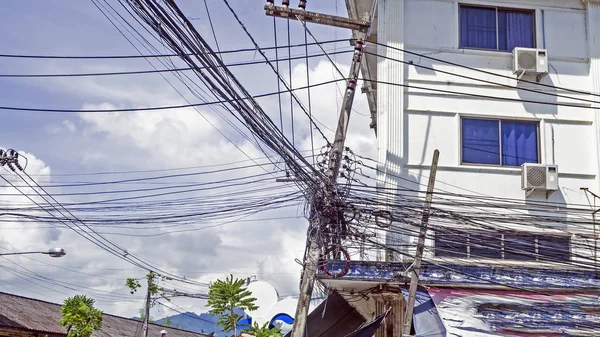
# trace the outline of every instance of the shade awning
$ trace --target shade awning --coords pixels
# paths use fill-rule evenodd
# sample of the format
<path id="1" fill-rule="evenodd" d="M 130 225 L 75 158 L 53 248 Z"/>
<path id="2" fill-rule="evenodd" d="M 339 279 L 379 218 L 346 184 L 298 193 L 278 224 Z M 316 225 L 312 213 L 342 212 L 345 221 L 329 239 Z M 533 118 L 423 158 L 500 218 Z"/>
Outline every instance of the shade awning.
<path id="1" fill-rule="evenodd" d="M 315 337 L 344 337 L 353 332 L 367 320 L 339 294 L 333 291 L 327 298 L 327 299 L 311 312 L 307 317 L 306 336 Z M 291 336 L 291 332 L 285 335 L 287 337 Z"/>
<path id="2" fill-rule="evenodd" d="M 418 286 L 416 294 L 415 305 L 413 313 L 413 324 L 416 335 L 420 337 L 445 337 L 447 333 L 446 329 L 435 305 L 429 293 L 425 288 Z M 408 297 L 408 288 L 401 287 L 401 290 L 406 299 Z"/>

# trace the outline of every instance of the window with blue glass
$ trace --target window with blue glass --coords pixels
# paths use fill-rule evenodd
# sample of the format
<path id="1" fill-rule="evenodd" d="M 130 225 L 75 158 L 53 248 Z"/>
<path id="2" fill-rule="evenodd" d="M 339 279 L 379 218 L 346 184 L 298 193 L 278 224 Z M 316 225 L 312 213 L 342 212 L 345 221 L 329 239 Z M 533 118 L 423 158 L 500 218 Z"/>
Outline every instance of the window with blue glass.
<path id="1" fill-rule="evenodd" d="M 462 133 L 461 137 L 462 147 L 462 164 L 469 164 L 498 165 L 505 166 L 520 166 L 525 163 L 535 163 L 539 162 L 538 146 L 538 122 L 462 118 Z"/>
<path id="2" fill-rule="evenodd" d="M 460 5 L 460 48 L 466 48 L 487 49 L 492 50 L 511 51 L 516 47 L 522 47 L 535 48 L 535 23 L 534 12 L 532 11 L 487 7 L 479 7 Z"/>

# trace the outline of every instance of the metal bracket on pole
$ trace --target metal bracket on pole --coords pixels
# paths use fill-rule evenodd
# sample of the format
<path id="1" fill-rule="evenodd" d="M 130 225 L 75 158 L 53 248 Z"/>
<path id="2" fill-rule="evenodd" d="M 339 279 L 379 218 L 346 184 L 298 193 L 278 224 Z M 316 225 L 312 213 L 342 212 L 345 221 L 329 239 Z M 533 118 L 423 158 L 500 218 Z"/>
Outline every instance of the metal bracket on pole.
<path id="1" fill-rule="evenodd" d="M 407 307 L 405 314 L 405 320 L 403 332 L 404 337 L 410 335 L 412 324 L 412 319 L 416 297 L 420 268 L 421 266 L 426 234 L 429 222 L 429 216 L 433 195 L 439 157 L 439 152 L 436 148 L 434 152 L 428 184 L 426 197 L 418 240 L 415 257 L 413 264 L 413 271 L 409 290 Z"/>
<path id="2" fill-rule="evenodd" d="M 367 32 L 371 25 L 370 22 L 352 19 L 344 17 L 330 15 L 314 12 L 307 11 L 300 9 L 295 9 L 287 7 L 277 6 L 266 4 L 264 7 L 266 15 L 271 16 L 294 20 L 298 17 L 301 21 L 319 24 L 363 31 Z"/>

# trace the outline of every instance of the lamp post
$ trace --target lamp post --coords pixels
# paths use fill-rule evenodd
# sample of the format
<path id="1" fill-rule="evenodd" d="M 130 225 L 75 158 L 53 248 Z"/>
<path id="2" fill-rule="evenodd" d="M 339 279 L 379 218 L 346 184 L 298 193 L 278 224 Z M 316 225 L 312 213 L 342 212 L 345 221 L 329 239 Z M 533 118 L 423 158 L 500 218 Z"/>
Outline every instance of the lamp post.
<path id="1" fill-rule="evenodd" d="M 61 248 L 53 248 L 46 251 L 41 251 L 21 252 L 1 253 L 0 252 L 0 256 L 17 255 L 38 254 L 43 254 L 51 256 L 49 257 L 57 258 L 65 256 L 66 254 L 65 250 Z"/>

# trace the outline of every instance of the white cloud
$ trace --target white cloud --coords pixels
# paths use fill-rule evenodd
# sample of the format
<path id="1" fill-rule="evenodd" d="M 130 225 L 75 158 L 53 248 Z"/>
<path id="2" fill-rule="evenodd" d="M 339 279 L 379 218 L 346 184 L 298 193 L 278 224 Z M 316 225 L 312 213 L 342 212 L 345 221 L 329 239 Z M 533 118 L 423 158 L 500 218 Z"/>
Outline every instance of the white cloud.
<path id="1" fill-rule="evenodd" d="M 75 132 L 77 128 L 76 129 L 76 125 L 72 122 L 68 120 L 64 120 L 62 124 L 63 124 L 66 129 L 71 132 Z"/>
<path id="2" fill-rule="evenodd" d="M 64 120 L 61 125 L 86 145 L 80 152 L 71 150 L 79 144 L 61 144 L 59 151 L 71 151 L 71 160 L 78 162 L 86 171 L 141 170 L 223 164 L 261 157 L 263 153 L 229 126 L 223 119 L 207 108 L 201 108 L 202 117 L 192 108 L 155 111 L 80 114 L 78 121 Z M 307 223 L 303 218 L 252 222 L 237 222 L 196 232 L 172 233 L 154 237 L 134 237 L 105 234 L 108 238 L 131 253 L 164 269 L 198 282 L 209 282 L 230 273 L 240 277 L 255 275 L 274 284 L 281 295 L 297 294 L 301 266 L 294 261 L 303 257 Z M 88 292 L 97 299 L 99 306 L 105 311 L 124 316 L 137 315 L 143 300 L 143 294 L 129 295 L 124 285 L 126 277 L 142 277 L 143 273 L 82 238 L 71 230 L 51 228 L 8 230 L 0 237 L 13 250 L 33 249 L 36 243 L 61 245 L 69 251 L 67 257 L 56 261 L 39 258 L 34 261 L 24 258 L 14 259 L 24 266 L 54 280 L 89 287 L 72 290 L 53 285 L 59 292 L 42 291 L 48 300 L 61 301 L 68 294 Z M 160 80 L 138 81 L 133 87 L 120 80 L 90 78 L 79 81 L 58 81 L 53 90 L 68 92 L 75 96 L 91 98 L 82 109 L 108 109 L 182 104 L 182 100 Z M 344 82 L 339 82 L 339 89 L 333 84 L 318 87 L 311 91 L 313 117 L 323 124 L 318 124 L 331 142 L 333 133 L 324 127 L 335 128 L 340 112 L 335 100 L 342 101 L 338 90 L 344 91 Z M 374 136 L 369 127 L 368 109 L 364 97 L 357 93 L 355 107 L 360 114 L 352 113 L 347 144 L 358 152 L 373 157 L 376 150 Z M 309 121 L 297 105 L 294 120 L 296 143 L 301 150 L 310 150 Z M 333 66 L 327 61 L 311 62 L 311 83 L 327 82 L 334 77 Z M 199 313 L 206 311 L 203 301 L 192 299 L 176 299 L 172 302 L 183 309 Z M 267 212 L 252 218 L 272 218 L 296 216 L 301 212 L 295 208 Z M 31 161 L 29 174 L 50 174 L 50 168 L 32 155 L 26 154 Z M 146 234 L 148 230 L 126 229 L 115 226 L 98 228 L 99 232 L 116 232 L 129 235 Z M 260 100 L 269 116 L 279 116 L 276 96 Z M 306 68 L 300 63 L 294 69 L 294 86 L 306 86 Z M 105 198 L 104 196 L 61 196 L 56 198 L 63 204 Z M 224 173 L 215 178 L 224 180 L 235 176 L 263 173 L 255 166 L 240 173 Z M 284 96 L 284 115 L 287 121 L 286 134 L 290 138 L 289 98 Z M 207 288 L 191 285 L 180 285 L 182 291 L 207 292 Z M 101 216 L 93 212 L 73 211 L 77 215 L 83 217 Z M 186 182 L 201 183 L 207 180 L 201 177 L 187 177 Z M 153 187 L 157 185 L 124 185 L 118 189 Z M 15 276 L 11 280 L 28 287 L 38 288 Z M 74 188 L 55 188 L 51 193 L 74 192 Z M 154 316 L 173 313 L 167 309 L 154 309 Z M 315 130 L 315 144 L 318 148 L 325 143 Z M 96 177 L 70 178 L 82 182 L 101 179 Z M 9 199 L 11 203 L 28 203 L 23 197 Z M 277 186 L 274 175 L 263 187 Z M 305 90 L 298 95 L 307 107 L 307 96 Z M 185 228 L 201 227 L 207 222 L 188 224 Z M 206 195 L 205 191 L 187 195 L 191 198 Z M 223 130 L 234 144 L 225 139 L 216 129 Z M 67 269 L 44 266 L 45 261 Z M 19 227 L 23 223 L 6 223 L 5 226 Z M 340 63 L 341 72 L 348 73 L 348 67 Z M 60 167 L 61 171 L 74 172 L 68 168 Z M 125 177 L 112 176 L 106 179 L 121 179 Z M 175 206 L 170 212 L 179 211 Z"/>

